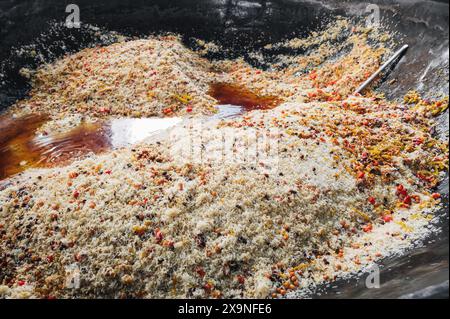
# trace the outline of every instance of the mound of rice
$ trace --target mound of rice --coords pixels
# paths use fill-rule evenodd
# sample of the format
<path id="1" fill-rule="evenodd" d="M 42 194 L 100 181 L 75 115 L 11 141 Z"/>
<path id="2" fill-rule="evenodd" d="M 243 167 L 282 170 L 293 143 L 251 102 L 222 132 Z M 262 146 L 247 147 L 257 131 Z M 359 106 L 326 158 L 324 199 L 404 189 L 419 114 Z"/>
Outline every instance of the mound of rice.
<path id="1" fill-rule="evenodd" d="M 414 93 L 409 94 L 402 105 L 375 96 L 366 98 L 349 94 L 381 63 L 382 50 L 368 46 L 366 32 L 356 33 L 348 39 L 354 45 L 351 53 L 320 67 L 300 59 L 291 59 L 285 69 L 258 70 L 240 61 L 223 61 L 212 64 L 182 46 L 175 37 L 127 42 L 104 48 L 89 49 L 37 71 L 31 98 L 15 105 L 25 112 L 43 111 L 54 115 L 87 113 L 91 116 L 140 115 L 170 115 L 179 112 L 187 105 L 197 112 L 209 112 L 215 100 L 207 95 L 208 83 L 215 81 L 239 84 L 266 95 L 275 95 L 287 101 L 275 109 L 254 111 L 238 118 L 222 120 L 191 117 L 158 140 L 77 161 L 66 167 L 28 170 L 3 182 L 0 188 L 0 296 L 4 298 L 104 298 L 277 298 L 354 273 L 385 257 L 411 247 L 433 231 L 441 195 L 432 193 L 448 166 L 448 143 L 435 139 L 430 133 L 434 117 L 448 107 L 448 101 L 423 101 Z M 284 45 L 305 45 L 295 41 Z"/>
<path id="2" fill-rule="evenodd" d="M 124 116 L 143 117 L 172 115 L 176 113 L 185 114 L 188 107 L 194 112 L 210 114 L 216 101 L 206 95 L 210 77 L 209 62 L 183 46 L 179 38 L 172 36 L 160 37 L 119 43 L 106 47 L 90 48 L 39 68 L 32 76 L 33 86 L 29 99 L 20 102 L 12 108 L 12 112 L 25 113 L 35 112 L 45 113 L 61 119 L 70 114 L 82 114 L 92 117 Z"/>

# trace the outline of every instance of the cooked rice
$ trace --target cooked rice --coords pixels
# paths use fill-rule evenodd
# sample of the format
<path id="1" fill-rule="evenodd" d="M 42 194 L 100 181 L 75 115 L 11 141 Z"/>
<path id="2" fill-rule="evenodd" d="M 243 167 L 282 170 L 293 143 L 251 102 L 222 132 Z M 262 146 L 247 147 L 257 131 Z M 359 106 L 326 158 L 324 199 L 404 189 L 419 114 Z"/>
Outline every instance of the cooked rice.
<path id="1" fill-rule="evenodd" d="M 168 138 L 80 160 L 66 167 L 29 170 L 6 181 L 0 193 L 0 263 L 0 296 L 7 298 L 68 298 L 72 297 L 157 298 L 255 298 L 278 297 L 353 273 L 383 258 L 413 245 L 415 241 L 429 234 L 440 200 L 431 190 L 438 184 L 448 166 L 448 144 L 429 135 L 434 117 L 448 107 L 448 100 L 428 102 L 413 94 L 407 95 L 407 106 L 389 102 L 379 97 L 367 98 L 351 96 L 351 92 L 379 66 L 386 51 L 369 46 L 362 31 L 349 38 L 354 47 L 351 53 L 301 76 L 297 73 L 312 66 L 301 59 L 290 59 L 289 67 L 260 71 L 241 61 L 209 62 L 183 47 L 176 38 L 167 38 L 133 41 L 98 49 L 89 49 L 38 70 L 30 99 L 17 104 L 12 111 L 51 113 L 56 119 L 62 114 L 80 113 L 90 117 L 134 115 L 139 116 L 185 114 L 186 105 L 192 105 L 195 113 L 211 113 L 215 100 L 207 94 L 209 82 L 237 83 L 265 95 L 276 95 L 286 102 L 274 110 L 255 111 L 237 119 L 211 120 L 201 124 L 203 136 L 210 136 L 201 145 L 204 153 L 222 147 L 222 136 L 242 137 L 244 142 L 235 144 L 235 154 L 242 154 L 254 141 L 245 137 L 263 135 L 277 142 L 277 160 L 256 157 L 249 161 L 223 161 L 210 155 L 200 160 L 176 156 L 190 143 L 192 128 L 203 118 L 195 117 L 173 130 Z M 80 270 L 80 289 L 66 288 L 67 270 L 71 265 Z M 161 83 L 161 88 L 148 88 L 154 85 L 153 71 Z M 163 110 L 175 103 L 172 113 Z"/>

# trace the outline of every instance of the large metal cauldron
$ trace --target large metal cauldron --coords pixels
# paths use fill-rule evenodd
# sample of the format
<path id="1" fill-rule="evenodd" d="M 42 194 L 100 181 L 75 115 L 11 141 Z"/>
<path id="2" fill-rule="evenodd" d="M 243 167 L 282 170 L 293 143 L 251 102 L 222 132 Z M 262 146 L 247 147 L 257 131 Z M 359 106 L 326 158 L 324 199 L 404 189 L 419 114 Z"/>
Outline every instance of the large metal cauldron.
<path id="1" fill-rule="evenodd" d="M 229 50 L 212 55 L 211 58 L 235 57 L 242 56 L 252 63 L 257 64 L 247 53 L 253 49 L 294 36 L 303 36 L 317 29 L 337 15 L 363 17 L 369 3 L 363 1 L 305 0 L 250 0 L 246 1 L 232 0 L 135 0 L 131 1 L 115 0 L 100 1 L 82 0 L 69 1 L 53 0 L 23 0 L 9 1 L 1 0 L 0 5 L 0 70 L 3 75 L 0 79 L 0 110 L 5 109 L 17 99 L 23 97 L 29 88 L 29 83 L 17 72 L 24 66 L 35 67 L 38 61 L 12 53 L 11 49 L 32 43 L 46 61 L 50 61 L 68 52 L 75 52 L 97 41 L 81 29 L 67 29 L 42 38 L 41 33 L 46 32 L 51 21 L 64 21 L 66 17 L 65 8 L 70 3 L 75 3 L 80 7 L 82 23 L 95 25 L 129 35 L 139 35 L 169 31 L 180 33 L 184 36 L 186 44 L 191 45 L 189 38 L 194 37 L 219 42 Z M 395 0 L 371 0 L 370 2 L 379 6 L 383 24 L 399 32 L 403 43 L 411 45 L 409 52 L 390 76 L 398 80 L 393 84 L 383 83 L 379 89 L 385 92 L 389 98 L 398 99 L 411 89 L 416 89 L 427 95 L 448 94 L 449 32 L 449 1 Z M 381 290 L 366 290 L 363 279 L 336 283 L 337 288 L 326 289 L 327 293 L 321 298 L 351 298 L 448 297 L 449 259 L 448 212 L 448 177 L 439 190 L 445 195 L 447 209 L 441 212 L 443 232 L 435 238 L 430 238 L 423 248 L 415 249 L 405 256 L 392 258 L 383 262 Z M 448 133 L 448 111 L 440 118 L 439 131 L 442 135 Z M 448 70 L 443 74 L 435 71 L 443 67 Z"/>

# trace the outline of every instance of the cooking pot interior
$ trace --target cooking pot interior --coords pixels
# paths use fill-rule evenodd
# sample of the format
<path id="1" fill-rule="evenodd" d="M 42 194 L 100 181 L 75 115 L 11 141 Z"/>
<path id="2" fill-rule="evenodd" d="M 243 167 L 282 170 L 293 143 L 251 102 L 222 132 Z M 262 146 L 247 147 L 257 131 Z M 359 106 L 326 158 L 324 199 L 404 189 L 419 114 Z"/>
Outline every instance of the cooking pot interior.
<path id="1" fill-rule="evenodd" d="M 50 62 L 64 55 L 97 44 L 107 44 L 110 39 L 98 36 L 93 26 L 131 36 L 139 36 L 172 32 L 180 34 L 186 45 L 195 48 L 193 37 L 222 44 L 223 49 L 209 55 L 210 59 L 236 58 L 242 57 L 253 65 L 264 68 L 264 63 L 254 59 L 249 53 L 263 48 L 268 44 L 294 37 L 303 37 L 323 27 L 338 16 L 344 16 L 357 20 L 365 20 L 369 3 L 361 1 L 255 0 L 177 0 L 127 1 L 115 0 L 101 1 L 77 0 L 76 4 L 80 7 L 82 27 L 78 29 L 66 29 L 62 24 L 66 17 L 66 6 L 75 1 L 41 0 L 0 1 L 0 110 L 5 109 L 16 100 L 25 96 L 30 86 L 27 80 L 19 75 L 19 70 L 24 67 L 34 68 L 44 62 Z M 407 91 L 415 89 L 427 96 L 434 97 L 444 94 L 448 96 L 449 27 L 448 23 L 449 7 L 448 1 L 432 1 L 372 0 L 379 8 L 383 26 L 396 32 L 398 45 L 409 44 L 410 48 L 407 54 L 388 76 L 396 82 L 384 81 L 378 89 L 392 99 L 400 99 Z M 448 296 L 448 258 L 449 254 L 448 237 L 448 177 L 440 187 L 440 192 L 445 194 L 446 209 L 442 210 L 442 232 L 405 256 L 391 258 L 382 262 L 382 289 L 368 290 L 363 280 L 355 279 L 336 283 L 334 287 L 321 287 L 325 294 L 314 294 L 316 298 L 332 297 L 383 298 L 408 296 L 425 297 Z M 438 132 L 444 136 L 448 133 L 448 111 L 439 119 Z M 32 45 L 37 54 L 32 57 L 20 54 L 20 47 Z M 299 52 L 285 52 L 265 50 L 264 55 L 267 61 L 279 54 L 299 54 Z M 434 71 L 445 68 L 444 74 Z"/>

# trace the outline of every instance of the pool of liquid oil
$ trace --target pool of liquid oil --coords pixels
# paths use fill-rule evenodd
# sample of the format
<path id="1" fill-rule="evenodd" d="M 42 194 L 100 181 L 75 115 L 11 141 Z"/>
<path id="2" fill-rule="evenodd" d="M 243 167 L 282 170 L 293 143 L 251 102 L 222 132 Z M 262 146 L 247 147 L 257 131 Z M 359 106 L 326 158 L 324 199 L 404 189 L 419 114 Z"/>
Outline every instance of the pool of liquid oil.
<path id="1" fill-rule="evenodd" d="M 277 97 L 260 95 L 256 92 L 251 91 L 246 89 L 241 86 L 235 84 L 219 83 L 215 83 L 210 86 L 210 89 L 208 94 L 218 100 L 221 105 L 227 105 L 238 106 L 242 108 L 242 113 L 249 112 L 255 110 L 265 110 L 274 108 L 280 104 L 281 100 Z"/>
<path id="2" fill-rule="evenodd" d="M 58 134 L 37 135 L 36 130 L 48 120 L 45 116 L 31 115 L 22 118 L 0 117 L 0 128 L 1 132 L 0 143 L 0 180 L 4 179 L 32 167 L 47 168 L 69 164 L 75 160 L 82 158 L 91 153 L 100 154 L 110 150 L 136 144 L 148 138 L 162 130 L 169 128 L 181 122 L 180 118 L 173 118 L 161 119 L 157 118 L 139 119 L 114 119 L 108 122 L 84 123 L 66 133 Z"/>
<path id="3" fill-rule="evenodd" d="M 36 130 L 48 120 L 45 116 L 33 115 L 19 118 L 4 117 L 0 119 L 0 127 L 1 131 L 0 144 L 0 180 L 32 167 L 51 167 L 68 163 L 75 159 L 82 157 L 90 153 L 101 153 L 111 148 L 110 135 L 107 129 L 98 124 L 83 124 L 76 128 L 64 134 L 40 135 L 36 135 Z"/>
<path id="4" fill-rule="evenodd" d="M 48 121 L 48 117 L 41 115 L 30 115 L 16 118 L 6 116 L 0 117 L 0 180 L 21 172 L 29 168 L 47 168 L 66 165 L 91 153 L 100 154 L 110 150 L 133 145 L 174 126 L 182 122 L 182 118 L 150 118 L 136 119 L 126 118 L 94 123 L 82 123 L 77 127 L 63 134 L 52 134 L 40 135 L 36 134 L 37 129 Z M 212 119 L 220 119 L 237 117 L 250 111 L 275 108 L 280 101 L 274 97 L 262 96 L 244 89 L 236 85 L 224 84 L 214 84 L 208 93 L 219 101 L 218 112 Z"/>

